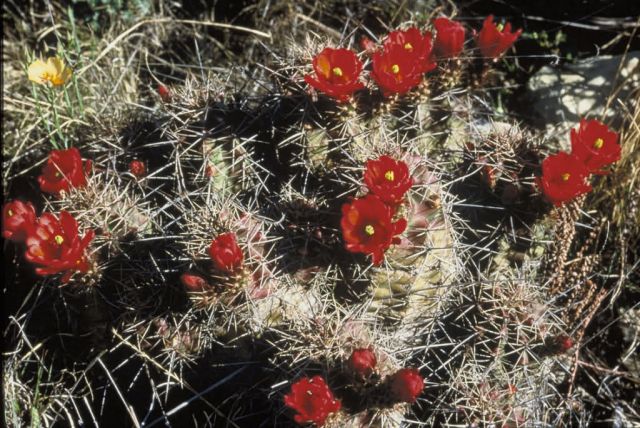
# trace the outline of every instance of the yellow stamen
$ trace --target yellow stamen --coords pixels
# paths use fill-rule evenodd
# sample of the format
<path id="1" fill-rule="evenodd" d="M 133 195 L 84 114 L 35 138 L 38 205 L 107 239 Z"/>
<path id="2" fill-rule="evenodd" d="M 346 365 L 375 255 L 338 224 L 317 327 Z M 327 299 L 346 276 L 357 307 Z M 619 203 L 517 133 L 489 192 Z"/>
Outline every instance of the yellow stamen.
<path id="1" fill-rule="evenodd" d="M 55 172 L 54 176 L 57 178 L 61 177 L 61 173 L 57 171 L 58 172 Z"/>
<path id="2" fill-rule="evenodd" d="M 370 236 L 374 235 L 375 231 L 374 227 L 371 225 L 366 225 L 365 228 L 365 233 Z"/>
<path id="3" fill-rule="evenodd" d="M 397 64 L 393 64 L 391 68 L 391 69 L 394 74 L 398 74 L 400 70 L 400 68 Z"/>
<path id="4" fill-rule="evenodd" d="M 504 25 L 501 23 L 500 23 L 496 25 L 497 30 L 500 32 L 502 32 L 504 28 Z"/>
<path id="5" fill-rule="evenodd" d="M 595 149 L 600 149 L 603 147 L 604 143 L 603 139 L 601 138 L 597 138 L 594 143 L 593 146 Z"/>
<path id="6" fill-rule="evenodd" d="M 412 47 L 411 43 L 407 42 L 404 46 L 405 49 L 410 51 L 413 50 L 413 45 Z"/>
<path id="7" fill-rule="evenodd" d="M 56 235 L 54 238 L 55 242 L 59 245 L 60 245 L 64 242 L 64 238 L 60 235 Z"/>
<path id="8" fill-rule="evenodd" d="M 394 171 L 390 170 L 386 172 L 384 176 L 389 181 L 394 181 Z"/>
<path id="9" fill-rule="evenodd" d="M 569 173 L 565 173 L 561 175 L 562 180 L 566 182 L 567 181 L 569 180 L 570 176 L 570 174 Z"/>
<path id="10" fill-rule="evenodd" d="M 13 216 L 14 214 L 14 213 L 10 208 L 7 213 L 9 217 Z"/>
<path id="11" fill-rule="evenodd" d="M 341 77 L 343 76 L 343 72 L 340 67 L 334 67 L 332 70 L 333 74 L 339 77 Z"/>

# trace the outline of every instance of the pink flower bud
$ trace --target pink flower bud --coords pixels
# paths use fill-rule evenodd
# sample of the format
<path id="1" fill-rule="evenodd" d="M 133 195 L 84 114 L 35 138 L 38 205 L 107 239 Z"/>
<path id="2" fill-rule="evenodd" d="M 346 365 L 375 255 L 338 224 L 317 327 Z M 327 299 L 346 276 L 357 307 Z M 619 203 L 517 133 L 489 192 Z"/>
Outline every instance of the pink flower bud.
<path id="1" fill-rule="evenodd" d="M 363 36 L 360 40 L 360 47 L 370 55 L 374 53 L 377 49 L 377 45 L 370 38 L 366 36 Z"/>

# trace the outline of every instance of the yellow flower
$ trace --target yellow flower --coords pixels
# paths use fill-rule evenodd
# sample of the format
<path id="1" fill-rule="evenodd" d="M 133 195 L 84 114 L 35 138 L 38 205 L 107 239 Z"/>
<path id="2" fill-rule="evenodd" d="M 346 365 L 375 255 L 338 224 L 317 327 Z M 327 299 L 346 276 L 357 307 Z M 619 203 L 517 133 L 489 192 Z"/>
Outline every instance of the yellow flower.
<path id="1" fill-rule="evenodd" d="M 49 57 L 45 63 L 42 59 L 37 59 L 28 67 L 28 74 L 29 80 L 39 84 L 45 84 L 49 82 L 54 86 L 59 86 L 65 84 L 69 79 L 71 77 L 72 71 L 63 61 L 63 60 L 57 57 Z"/>

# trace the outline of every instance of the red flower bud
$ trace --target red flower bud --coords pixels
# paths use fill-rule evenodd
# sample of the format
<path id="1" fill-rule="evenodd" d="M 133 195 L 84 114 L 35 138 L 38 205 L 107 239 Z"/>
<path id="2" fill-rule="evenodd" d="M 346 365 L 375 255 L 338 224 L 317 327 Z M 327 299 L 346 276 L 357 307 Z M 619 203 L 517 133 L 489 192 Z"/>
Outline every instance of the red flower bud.
<path id="1" fill-rule="evenodd" d="M 479 34 L 475 35 L 476 43 L 484 57 L 491 58 L 497 58 L 510 48 L 523 31 L 520 29 L 513 33 L 511 33 L 511 24 L 507 23 L 502 31 L 493 23 L 493 15 L 490 15 L 484 20 L 482 29 Z"/>
<path id="2" fill-rule="evenodd" d="M 366 377 L 370 375 L 374 372 L 377 362 L 376 356 L 371 348 L 363 348 L 354 350 L 351 355 L 348 362 L 349 367 L 357 374 L 362 377 Z"/>
<path id="3" fill-rule="evenodd" d="M 445 17 L 441 17 L 434 20 L 433 23 L 436 30 L 436 37 L 434 47 L 434 52 L 438 58 L 454 58 L 459 56 L 462 51 L 465 38 L 465 29 L 461 24 Z"/>
<path id="4" fill-rule="evenodd" d="M 34 206 L 29 202 L 25 203 L 19 200 L 15 200 L 4 205 L 3 210 L 2 233 L 4 238 L 17 242 L 23 242 L 29 234 L 33 232 L 36 222 L 36 215 Z"/>
<path id="5" fill-rule="evenodd" d="M 198 292 L 203 291 L 208 285 L 207 281 L 201 276 L 196 274 L 188 273 L 184 273 L 180 276 L 180 280 L 183 286 L 189 291 Z"/>
<path id="6" fill-rule="evenodd" d="M 167 86 L 163 85 L 164 84 L 159 84 L 157 88 L 157 91 L 163 102 L 168 103 L 171 101 L 171 95 L 170 91 Z"/>
<path id="7" fill-rule="evenodd" d="M 619 160 L 621 155 L 621 147 L 617 142 L 618 138 L 618 134 L 612 131 L 604 124 L 596 120 L 589 120 L 581 119 L 578 130 L 574 129 L 571 130 L 571 138 L 572 154 L 582 161 L 591 173 L 602 173 L 602 168 Z"/>
<path id="8" fill-rule="evenodd" d="M 569 337 L 565 335 L 561 335 L 556 337 L 555 342 L 558 348 L 559 352 L 563 353 L 571 349 L 574 345 L 574 341 Z"/>
<path id="9" fill-rule="evenodd" d="M 418 370 L 413 368 L 404 368 L 392 375 L 391 382 L 391 390 L 394 399 L 404 402 L 411 403 L 415 402 L 418 396 L 420 395 L 424 388 L 424 384 L 423 379 Z"/>
<path id="10" fill-rule="evenodd" d="M 354 92 L 365 86 L 359 81 L 359 77 L 362 70 L 362 64 L 353 51 L 346 49 L 340 49 L 324 48 L 313 60 L 313 67 L 315 72 L 315 76 L 307 75 L 303 78 L 309 85 L 323 92 L 329 96 L 341 102 L 347 101 Z"/>
<path id="11" fill-rule="evenodd" d="M 71 148 L 66 150 L 52 150 L 49 155 L 46 165 L 42 168 L 42 173 L 38 178 L 41 191 L 57 195 L 62 191 L 67 191 L 71 188 L 79 188 L 85 186 L 87 182 L 86 178 L 86 174 L 91 165 L 91 161 L 85 162 L 84 167 L 79 150 L 76 148 Z"/>
<path id="12" fill-rule="evenodd" d="M 130 173 L 134 175 L 136 177 L 141 178 L 145 176 L 146 174 L 146 167 L 143 161 L 133 159 L 129 164 L 129 169 Z"/>
<path id="13" fill-rule="evenodd" d="M 236 235 L 231 232 L 220 235 L 212 241 L 209 249 L 209 253 L 215 267 L 219 270 L 229 273 L 233 273 L 242 267 L 244 258 L 243 253 L 236 240 Z"/>
<path id="14" fill-rule="evenodd" d="M 299 424 L 315 423 L 318 426 L 322 426 L 330 414 L 339 411 L 341 407 L 340 401 L 336 400 L 323 378 L 319 376 L 315 376 L 312 378 L 303 378 L 292 384 L 290 393 L 284 396 L 284 404 L 299 413 L 294 416 L 294 420 Z"/>

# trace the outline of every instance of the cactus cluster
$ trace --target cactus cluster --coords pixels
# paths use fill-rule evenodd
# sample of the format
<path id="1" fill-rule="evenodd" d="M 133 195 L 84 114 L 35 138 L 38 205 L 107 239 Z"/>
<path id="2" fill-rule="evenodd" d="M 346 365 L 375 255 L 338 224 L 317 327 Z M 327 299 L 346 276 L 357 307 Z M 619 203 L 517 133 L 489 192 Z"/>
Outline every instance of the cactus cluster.
<path id="1" fill-rule="evenodd" d="M 570 271 L 565 267 L 583 199 L 545 193 L 544 139 L 515 123 L 485 121 L 484 87 L 497 79 L 492 66 L 521 34 L 497 27 L 489 17 L 475 39 L 480 55 L 465 44 L 465 27 L 442 16 L 436 22 L 437 34 L 408 23 L 380 38 L 380 45 L 366 38 L 362 53 L 310 38 L 280 52 L 264 80 L 245 83 L 258 87 L 238 91 L 231 69 L 157 87 L 153 114 L 104 139 L 74 140 L 93 165 L 70 170 L 51 157 L 41 176 L 63 181 L 43 199 L 46 212 L 66 213 L 95 236 L 85 255 L 92 267 L 64 279 L 70 286 L 61 289 L 57 278 L 36 279 L 33 287 L 76 305 L 61 329 L 85 320 L 93 331 L 91 355 L 74 363 L 72 378 L 52 379 L 48 386 L 62 395 L 89 396 L 74 383 L 105 368 L 110 386 L 123 395 L 102 359 L 112 343 L 123 356 L 122 366 L 111 361 L 113 374 L 129 363 L 134 366 L 133 386 L 143 371 L 165 400 L 173 390 L 189 390 L 200 365 L 259 359 L 261 379 L 237 394 L 271 401 L 273 425 L 286 421 L 327 427 L 408 426 L 417 421 L 433 425 L 518 426 L 561 423 L 575 391 L 562 392 L 558 386 L 575 374 L 571 351 L 587 326 L 579 320 L 592 315 L 604 296 L 588 278 L 593 261 L 584 256 L 598 239 L 598 229 L 584 242 Z M 580 134 L 607 132 L 602 143 L 615 152 L 617 135 L 599 125 Z M 18 238 L 23 229 L 9 229 L 5 212 L 4 236 L 30 248 L 32 237 Z M 36 351 L 22 332 L 17 337 L 16 355 Z M 50 392 L 58 413 L 76 403 L 57 396 Z M 28 403 L 27 391 L 4 390 L 10 398 Z M 27 364 L 16 357 L 9 365 Z"/>

